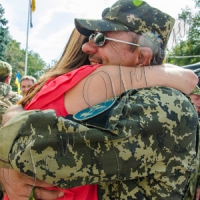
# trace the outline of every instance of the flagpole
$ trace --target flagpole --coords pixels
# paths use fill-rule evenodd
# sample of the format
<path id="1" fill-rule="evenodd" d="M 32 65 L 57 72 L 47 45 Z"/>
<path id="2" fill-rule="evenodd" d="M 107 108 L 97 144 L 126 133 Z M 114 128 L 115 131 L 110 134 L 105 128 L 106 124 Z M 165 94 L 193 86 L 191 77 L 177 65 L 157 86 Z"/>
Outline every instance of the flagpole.
<path id="1" fill-rule="evenodd" d="M 26 43 L 26 48 L 25 61 L 25 65 L 24 74 L 26 77 L 27 73 L 27 68 L 28 54 L 28 40 L 29 34 L 30 20 L 30 15 L 31 5 L 30 7 L 31 3 L 31 0 L 29 0 L 28 5 L 28 18 L 27 22 L 28 20 L 27 24 L 27 28 Z"/>

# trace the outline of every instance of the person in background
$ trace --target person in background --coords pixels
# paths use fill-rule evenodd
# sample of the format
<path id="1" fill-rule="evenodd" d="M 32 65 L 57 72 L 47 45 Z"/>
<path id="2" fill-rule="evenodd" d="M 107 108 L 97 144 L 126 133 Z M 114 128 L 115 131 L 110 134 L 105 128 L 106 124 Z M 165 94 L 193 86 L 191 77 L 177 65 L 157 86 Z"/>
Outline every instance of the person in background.
<path id="1" fill-rule="evenodd" d="M 2 123 L 2 119 L 5 112 L 9 107 L 17 103 L 22 97 L 22 96 L 17 93 L 12 91 L 12 86 L 11 88 L 10 83 L 12 76 L 12 67 L 9 63 L 2 61 L 0 61 L 0 124 Z M 0 200 L 3 196 L 3 192 L 1 186 L 0 187 Z"/>
<path id="2" fill-rule="evenodd" d="M 198 79 L 198 83 L 196 88 L 195 86 L 195 88 L 190 95 L 190 97 L 192 100 L 192 101 L 194 104 L 197 110 L 198 116 L 200 121 L 200 98 L 199 100 L 200 94 L 200 88 L 199 90 L 200 86 L 200 76 L 199 71 L 200 69 L 197 69 L 192 71 L 197 75 Z M 198 95 L 196 97 L 192 94 Z M 199 183 L 200 185 L 200 180 Z"/>
<path id="3" fill-rule="evenodd" d="M 24 112 L 13 118 L 1 130 L 1 134 L 5 134 L 8 127 L 14 127 L 11 133 L 15 139 L 13 150 L 9 146 L 9 151 L 12 155 L 12 167 L 28 175 L 35 174 L 39 178 L 63 187 L 73 187 L 84 184 L 98 183 L 98 199 L 141 199 L 150 198 L 159 199 L 163 198 L 170 199 L 182 199 L 187 194 L 190 177 L 196 175 L 196 156 L 195 145 L 197 128 L 194 109 L 188 99 L 179 92 L 173 89 L 161 87 L 150 87 L 136 90 L 128 88 L 120 97 L 115 98 L 66 118 L 57 118 L 54 111 L 32 111 Z M 144 18 L 153 20 L 156 25 L 150 33 L 155 29 L 160 33 L 159 37 L 150 36 L 151 40 L 159 41 L 162 48 L 165 48 L 173 21 L 169 16 L 149 6 L 146 2 L 139 1 L 118 1 L 108 12 L 107 24 L 97 22 L 85 23 L 91 20 L 77 21 L 79 32 L 90 34 L 90 41 L 83 46 L 83 50 L 89 54 L 90 61 L 102 64 L 116 64 L 119 70 L 123 65 L 134 66 L 138 64 L 141 68 L 150 63 L 155 65 L 162 62 L 159 52 L 149 51 L 149 47 L 137 38 L 134 43 L 130 41 L 134 31 L 139 30 L 142 36 L 148 28 L 140 27 L 135 23 L 127 25 L 127 10 L 131 9 L 129 18 L 135 14 L 139 14 L 141 23 L 145 24 Z M 120 18 L 126 26 L 122 25 L 118 18 L 112 17 L 121 10 Z M 158 30 L 157 18 L 165 21 L 160 24 L 166 25 Z M 95 32 L 97 25 L 101 25 L 105 33 Z M 152 14 L 150 18 L 143 13 L 146 10 Z M 127 46 L 131 44 L 138 47 L 130 50 Z M 45 156 L 45 148 L 48 147 L 48 152 Z M 188 128 L 185 123 L 192 124 Z M 8 155 L 4 154 L 5 161 Z M 154 53 L 159 53 L 157 58 Z M 182 109 L 187 110 L 187 115 Z M 34 169 L 31 168 L 34 161 Z M 86 24 L 91 27 L 85 28 Z M 22 144 L 23 153 L 20 149 Z M 41 119 L 42 125 L 38 123 Z M 107 106 L 102 110 L 103 105 Z M 186 136 L 186 141 L 182 141 Z M 20 128 L 19 134 L 17 128 Z M 45 167 L 44 162 L 43 155 L 45 159 Z M 112 23 L 113 19 L 117 20 Z M 123 28 L 121 32 L 119 28 Z"/>
<path id="4" fill-rule="evenodd" d="M 198 115 L 199 119 L 200 117 L 200 89 L 197 85 L 196 87 L 189 96 L 190 96 L 190 97 L 196 108 Z"/>
<path id="5" fill-rule="evenodd" d="M 21 95 L 20 95 L 16 92 L 12 91 L 12 87 L 11 87 L 10 83 L 12 76 L 12 67 L 9 63 L 2 61 L 0 61 L 0 123 L 1 125 L 3 115 L 9 106 L 16 104 L 22 97 Z"/>
<path id="6" fill-rule="evenodd" d="M 200 68 L 196 69 L 192 71 L 198 76 L 198 82 L 197 86 L 200 87 Z"/>
<path id="7" fill-rule="evenodd" d="M 37 81 L 36 80 L 33 76 L 24 76 L 21 78 L 20 85 L 23 97 L 29 89 L 29 88 L 35 84 L 36 84 Z"/>

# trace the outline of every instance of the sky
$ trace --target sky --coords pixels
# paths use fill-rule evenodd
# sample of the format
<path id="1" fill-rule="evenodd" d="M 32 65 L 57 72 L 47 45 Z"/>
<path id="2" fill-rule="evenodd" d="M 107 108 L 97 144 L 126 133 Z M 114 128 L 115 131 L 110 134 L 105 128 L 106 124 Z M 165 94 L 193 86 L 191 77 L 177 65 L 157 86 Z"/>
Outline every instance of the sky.
<path id="1" fill-rule="evenodd" d="M 107 7 L 110 7 L 116 0 L 65 0 L 36 0 L 36 9 L 34 13 L 33 11 L 32 18 L 33 28 L 27 29 L 28 19 L 28 12 L 29 0 L 1 0 L 0 3 L 3 7 L 5 11 L 4 18 L 8 19 L 8 26 L 11 37 L 21 44 L 20 47 L 25 50 L 28 43 L 28 50 L 39 54 L 42 59 L 48 64 L 53 64 L 53 61 L 59 59 L 62 53 L 70 35 L 74 27 L 74 18 L 100 19 L 102 10 Z M 181 9 L 187 6 L 194 9 L 194 4 L 193 0 L 169 0 L 165 1 L 161 0 L 146 0 L 150 5 L 159 9 L 169 14 L 176 19 L 178 19 L 178 14 L 181 14 Z M 176 30 L 178 31 L 178 27 Z"/>

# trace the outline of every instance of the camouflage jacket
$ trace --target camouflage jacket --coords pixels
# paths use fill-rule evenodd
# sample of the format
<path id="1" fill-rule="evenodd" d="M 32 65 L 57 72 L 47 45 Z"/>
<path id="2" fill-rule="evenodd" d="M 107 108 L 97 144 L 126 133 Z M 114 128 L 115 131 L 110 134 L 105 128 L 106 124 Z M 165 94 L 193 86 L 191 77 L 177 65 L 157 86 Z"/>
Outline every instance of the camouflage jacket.
<path id="1" fill-rule="evenodd" d="M 13 92 L 11 86 L 8 84 L 0 82 L 0 125 L 2 121 L 2 117 L 5 112 L 9 106 L 13 105 L 14 104 L 22 98 L 23 97 L 15 92 Z"/>
<path id="2" fill-rule="evenodd" d="M 173 89 L 161 87 L 154 87 L 136 90 L 130 90 L 123 94 L 118 98 L 110 100 L 82 111 L 72 116 L 66 118 L 56 117 L 55 112 L 51 110 L 42 111 L 25 111 L 12 118 L 4 127 L 0 129 L 0 139 L 5 141 L 5 143 L 0 143 L 0 167 L 9 167 L 10 165 L 15 169 L 30 176 L 37 176 L 38 178 L 63 188 L 68 188 L 86 184 L 98 183 L 98 199 L 103 200 L 134 200 L 132 199 L 142 200 L 146 199 L 159 200 L 163 199 L 170 200 L 193 199 L 195 194 L 195 186 L 191 192 L 191 184 L 197 185 L 190 180 L 196 180 L 197 173 L 199 165 L 198 144 L 199 140 L 198 135 L 198 119 L 196 111 L 193 106 L 185 96 L 178 91 Z M 6 140 L 9 133 L 10 140 Z"/>

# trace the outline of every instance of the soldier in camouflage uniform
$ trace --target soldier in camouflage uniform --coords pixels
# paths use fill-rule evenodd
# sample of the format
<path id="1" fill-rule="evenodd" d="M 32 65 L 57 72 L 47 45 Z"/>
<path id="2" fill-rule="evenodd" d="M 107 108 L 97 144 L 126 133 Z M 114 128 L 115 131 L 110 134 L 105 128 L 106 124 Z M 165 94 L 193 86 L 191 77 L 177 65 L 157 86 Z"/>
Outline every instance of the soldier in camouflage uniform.
<path id="1" fill-rule="evenodd" d="M 6 109 L 10 106 L 14 104 L 22 98 L 23 97 L 15 92 L 13 92 L 11 87 L 10 84 L 12 73 L 12 69 L 11 65 L 5 62 L 1 61 L 0 62 L 0 123 L 1 125 L 2 117 Z"/>
<path id="2" fill-rule="evenodd" d="M 137 90 L 131 89 L 123 93 L 120 97 L 111 99 L 65 118 L 57 117 L 54 111 L 27 111 L 15 116 L 0 130 L 0 138 L 5 139 L 9 131 L 10 139 L 4 145 L 0 143 L 0 167 L 11 167 L 18 171 L 45 181 L 63 188 L 68 188 L 86 184 L 98 183 L 98 199 L 120 200 L 135 199 L 141 200 L 150 199 L 156 200 L 165 199 L 170 200 L 195 199 L 196 183 L 191 182 L 197 177 L 199 162 L 198 146 L 199 142 L 198 131 L 198 118 L 194 107 L 186 96 L 174 89 L 156 86 Z M 92 34 L 89 42 L 85 44 L 83 51 L 90 47 L 96 50 L 109 48 L 110 39 L 121 57 L 120 49 L 115 38 L 105 37 L 101 34 L 94 34 L 95 31 L 112 32 L 116 30 L 116 36 L 120 37 L 117 31 L 127 31 L 139 34 L 139 39 L 136 43 L 141 48 L 142 42 L 149 41 L 142 45 L 151 49 L 153 54 L 150 64 L 159 64 L 165 57 L 160 57 L 166 46 L 174 21 L 170 16 L 150 6 L 145 2 L 138 0 L 119 0 L 111 8 L 104 11 L 102 20 L 91 20 L 75 19 L 76 27 L 83 34 L 88 35 Z M 105 40 L 108 40 L 107 44 L 103 47 Z M 123 59 L 118 64 L 123 65 Z M 151 48 L 152 43 L 156 45 Z M 102 63 L 106 62 L 102 58 Z M 123 43 L 123 40 L 117 41 Z"/>
<path id="3" fill-rule="evenodd" d="M 200 116 L 199 110 L 200 112 L 199 105 L 199 101 L 198 103 L 200 96 L 200 90 L 199 86 L 196 86 L 196 87 L 190 94 L 191 101 L 195 104 L 194 105 L 196 108 L 199 119 L 199 126 L 200 124 L 200 118 L 199 114 Z M 198 195 L 197 199 L 200 199 L 200 180 L 198 180 L 197 191 L 197 197 Z M 195 186 L 196 181 L 194 178 L 194 188 Z M 199 170 L 199 177 L 200 175 L 200 168 Z M 200 150 L 200 147 L 199 148 Z"/>
<path id="4" fill-rule="evenodd" d="M 196 87 L 192 92 L 190 95 L 190 97 L 195 106 L 196 107 L 199 119 L 200 121 L 200 89 L 197 85 Z"/>
<path id="5" fill-rule="evenodd" d="M 11 65 L 5 62 L 1 61 L 0 62 L 0 125 L 2 121 L 2 117 L 5 112 L 8 108 L 9 107 L 14 104 L 21 99 L 21 96 L 14 92 L 13 92 L 11 87 L 10 84 L 12 73 L 12 69 Z M 0 200 L 2 197 L 2 189 L 0 185 Z"/>

